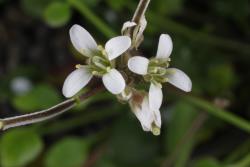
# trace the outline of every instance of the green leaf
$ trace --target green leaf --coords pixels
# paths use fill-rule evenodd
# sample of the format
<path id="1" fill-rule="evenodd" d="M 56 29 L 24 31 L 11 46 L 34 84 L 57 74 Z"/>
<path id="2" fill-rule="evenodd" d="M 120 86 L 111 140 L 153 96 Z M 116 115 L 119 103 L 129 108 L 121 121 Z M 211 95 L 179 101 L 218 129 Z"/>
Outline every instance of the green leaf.
<path id="1" fill-rule="evenodd" d="M 39 85 L 33 88 L 31 91 L 24 95 L 15 97 L 12 102 L 15 107 L 19 110 L 23 111 L 24 112 L 31 112 L 36 110 L 45 109 L 50 107 L 60 102 L 60 96 L 56 90 L 52 87 L 50 85 L 42 84 L 44 85 Z"/>
<path id="2" fill-rule="evenodd" d="M 57 143 L 51 148 L 46 156 L 45 162 L 45 166 L 48 167 L 75 167 L 80 166 L 83 164 L 87 157 L 88 150 L 88 146 L 85 142 L 78 138 L 66 138 Z"/>
<path id="3" fill-rule="evenodd" d="M 1 143 L 1 166 L 4 167 L 18 167 L 25 166 L 36 158 L 42 150 L 43 146 L 41 138 L 34 132 L 29 130 L 21 129 L 17 129 L 19 130 L 15 130 L 9 131 L 2 136 Z"/>
<path id="4" fill-rule="evenodd" d="M 52 27 L 59 27 L 64 25 L 70 20 L 71 16 L 71 9 L 68 3 L 60 2 L 53 2 L 45 9 L 44 14 L 44 18 L 47 24 L 51 26 Z"/>

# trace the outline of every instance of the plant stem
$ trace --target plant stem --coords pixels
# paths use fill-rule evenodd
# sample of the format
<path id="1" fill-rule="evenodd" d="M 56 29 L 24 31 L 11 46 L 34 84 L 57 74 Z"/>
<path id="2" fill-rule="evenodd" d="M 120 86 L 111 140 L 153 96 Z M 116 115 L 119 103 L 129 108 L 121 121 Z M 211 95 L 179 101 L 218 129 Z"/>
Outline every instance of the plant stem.
<path id="1" fill-rule="evenodd" d="M 143 18 L 150 2 L 150 0 L 140 0 L 140 1 L 135 12 L 133 17 L 132 22 L 135 22 L 136 24 L 140 24 L 139 23 L 142 18 L 142 16 Z"/>
<path id="2" fill-rule="evenodd" d="M 219 118 L 230 123 L 243 130 L 247 132 L 248 133 L 250 133 L 250 122 L 227 111 L 219 108 L 208 102 L 199 98 L 192 96 L 185 95 L 184 98 L 185 100 L 198 107 Z"/>
<path id="3" fill-rule="evenodd" d="M 116 36 L 117 33 L 115 32 L 104 22 L 88 8 L 84 3 L 84 1 L 76 0 L 68 0 L 68 3 L 74 8 L 78 11 L 85 17 L 95 25 L 97 29 L 99 29 L 105 36 L 109 38 L 115 36 Z"/>
<path id="4" fill-rule="evenodd" d="M 67 100 L 48 109 L 36 112 L 30 114 L 26 114 L 18 116 L 2 119 L 0 119 L 0 130 L 8 130 L 6 129 L 22 126 L 32 124 L 44 121 L 55 117 L 71 109 L 76 106 L 76 105 L 79 101 L 83 101 L 97 93 L 102 90 L 103 90 L 103 87 L 98 87 L 94 89 L 93 89 L 86 93 L 80 96 L 78 97 L 80 98 L 74 98 Z"/>

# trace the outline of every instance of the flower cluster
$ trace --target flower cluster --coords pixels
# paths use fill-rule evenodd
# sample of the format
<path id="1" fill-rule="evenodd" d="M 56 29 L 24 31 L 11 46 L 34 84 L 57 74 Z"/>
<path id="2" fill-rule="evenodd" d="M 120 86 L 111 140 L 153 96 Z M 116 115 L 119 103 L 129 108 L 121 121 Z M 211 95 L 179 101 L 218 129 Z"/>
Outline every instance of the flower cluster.
<path id="1" fill-rule="evenodd" d="M 77 69 L 70 74 L 66 79 L 64 83 L 63 89 L 63 93 L 65 97 L 71 97 L 78 93 L 82 88 L 86 86 L 93 76 L 102 77 L 103 84 L 104 84 L 108 91 L 114 94 L 120 94 L 125 88 L 125 81 L 123 77 L 119 71 L 115 69 L 115 64 L 114 60 L 122 54 L 129 48 L 131 44 L 131 39 L 127 36 L 120 36 L 110 39 L 105 45 L 105 47 L 98 45 L 91 35 L 85 29 L 78 25 L 74 25 L 70 30 L 70 38 L 73 45 L 77 51 L 88 58 L 87 65 L 76 65 Z"/>
<path id="2" fill-rule="evenodd" d="M 162 84 L 168 82 L 180 89 L 187 92 L 191 91 L 192 83 L 189 77 L 185 73 L 178 69 L 174 68 L 169 68 L 170 60 L 170 56 L 173 49 L 172 41 L 169 35 L 163 33 L 160 37 L 156 57 L 149 59 L 139 55 L 134 55 L 128 54 L 129 56 L 128 60 L 126 63 L 129 70 L 134 73 L 142 76 L 146 83 L 149 82 L 150 86 L 148 93 L 144 91 L 136 90 L 134 87 L 134 83 L 126 85 L 126 82 L 123 75 L 124 71 L 119 68 L 119 64 L 115 61 L 119 56 L 123 56 L 132 47 L 137 48 L 142 41 L 142 34 L 147 23 L 144 21 L 141 27 L 135 27 L 135 32 L 131 40 L 126 31 L 127 29 L 136 25 L 135 23 L 129 22 L 125 23 L 122 32 L 123 36 L 114 37 L 107 42 L 104 47 L 100 45 L 98 45 L 91 35 L 85 29 L 78 25 L 74 25 L 70 30 L 70 38 L 73 45 L 78 52 L 87 57 L 87 61 L 86 65 L 76 65 L 76 70 L 71 73 L 66 79 L 63 86 L 63 95 L 68 98 L 77 94 L 80 90 L 86 86 L 93 76 L 101 77 L 104 85 L 108 91 L 115 95 L 119 98 L 129 102 L 131 109 L 139 120 L 144 131 L 150 131 L 155 135 L 160 135 L 161 119 L 160 109 L 163 99 Z"/>

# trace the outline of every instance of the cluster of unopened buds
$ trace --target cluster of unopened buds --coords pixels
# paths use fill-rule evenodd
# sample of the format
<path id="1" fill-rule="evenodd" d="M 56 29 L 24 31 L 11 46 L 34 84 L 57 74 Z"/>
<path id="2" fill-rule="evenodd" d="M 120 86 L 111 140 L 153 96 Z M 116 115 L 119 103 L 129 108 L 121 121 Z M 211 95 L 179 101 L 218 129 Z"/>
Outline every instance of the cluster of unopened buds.
<path id="1" fill-rule="evenodd" d="M 185 73 L 178 69 L 174 68 L 169 68 L 170 61 L 170 57 L 173 47 L 172 41 L 169 35 L 165 34 L 161 35 L 159 40 L 158 49 L 155 57 L 149 59 L 143 56 L 131 54 L 132 48 L 137 48 L 143 40 L 142 34 L 144 30 L 145 26 L 142 19 L 140 26 L 132 22 L 126 22 L 123 27 L 122 32 L 122 36 L 115 37 L 109 40 L 104 46 L 98 45 L 89 32 L 79 25 L 73 25 L 70 31 L 70 38 L 73 45 L 78 52 L 87 57 L 86 65 L 76 65 L 76 70 L 71 73 L 66 79 L 63 86 L 63 95 L 68 98 L 75 96 L 81 89 L 85 87 L 94 76 L 102 78 L 102 81 L 107 90 L 111 93 L 117 96 L 118 99 L 129 103 L 131 109 L 140 122 L 144 131 L 150 131 L 155 135 L 160 135 L 161 119 L 160 109 L 163 99 L 162 84 L 167 82 L 186 92 L 191 91 L 192 83 L 189 77 Z M 135 79 L 132 77 L 141 77 L 147 83 L 149 83 L 149 91 L 139 90 L 136 89 L 137 84 Z M 116 61 L 117 58 L 123 58 L 122 61 Z M 127 30 L 131 30 L 131 26 L 133 28 L 132 32 Z M 127 35 L 132 33 L 132 37 Z"/>

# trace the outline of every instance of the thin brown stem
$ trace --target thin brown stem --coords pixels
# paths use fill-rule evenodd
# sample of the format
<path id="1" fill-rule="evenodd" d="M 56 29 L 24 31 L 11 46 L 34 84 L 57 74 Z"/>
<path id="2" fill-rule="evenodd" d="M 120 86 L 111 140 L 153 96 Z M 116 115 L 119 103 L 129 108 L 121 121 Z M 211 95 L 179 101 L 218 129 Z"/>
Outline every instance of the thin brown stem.
<path id="1" fill-rule="evenodd" d="M 11 118 L 0 119 L 0 130 L 8 130 L 6 129 L 22 126 L 32 124 L 44 121 L 55 117 L 73 108 L 79 102 L 83 101 L 99 92 L 99 91 L 103 90 L 103 86 L 98 86 L 100 87 L 95 88 L 80 96 L 78 97 L 80 98 L 74 98 L 67 100 L 52 107 L 51 108 L 36 112 L 29 114 L 22 115 L 18 116 L 10 117 Z"/>
<path id="2" fill-rule="evenodd" d="M 137 24 L 139 23 L 142 18 L 142 16 L 143 18 L 150 2 L 150 0 L 140 0 L 140 1 L 135 12 L 133 17 L 132 22 L 135 22 Z"/>
<path id="3" fill-rule="evenodd" d="M 131 21 L 135 23 L 137 24 L 135 25 L 140 25 L 141 21 L 145 16 L 145 13 L 147 9 L 150 2 L 150 0 L 140 0 L 140 1 L 135 12 Z M 128 30 L 129 37 L 130 36 L 133 40 L 133 34 L 136 27 L 130 27 Z"/>

